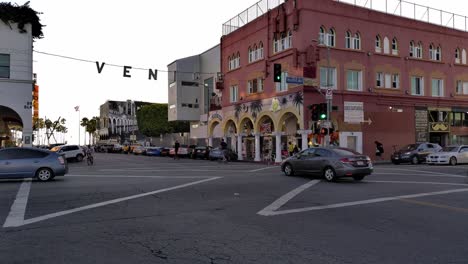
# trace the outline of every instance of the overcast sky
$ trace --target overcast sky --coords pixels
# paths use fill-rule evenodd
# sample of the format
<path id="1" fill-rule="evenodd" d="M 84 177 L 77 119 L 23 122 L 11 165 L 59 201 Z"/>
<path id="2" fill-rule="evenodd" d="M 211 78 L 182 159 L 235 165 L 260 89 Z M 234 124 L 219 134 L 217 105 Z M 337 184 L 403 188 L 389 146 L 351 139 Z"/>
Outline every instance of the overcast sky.
<path id="1" fill-rule="evenodd" d="M 44 26 L 44 38 L 36 41 L 33 46 L 35 50 L 95 61 L 145 68 L 167 70 L 167 65 L 177 59 L 200 53 L 218 44 L 222 33 L 222 24 L 240 12 L 254 4 L 256 0 L 200 0 L 196 1 L 186 0 L 54 0 L 32 0 L 30 4 L 34 10 L 44 13 L 39 16 Z M 78 135 L 78 116 L 73 107 L 80 105 L 81 117 L 99 116 L 99 106 L 107 100 L 136 100 L 163 103 L 167 103 L 167 74 L 159 72 L 157 81 L 148 80 L 148 71 L 131 70 L 132 78 L 123 78 L 123 69 L 106 66 L 100 75 L 94 64 L 52 57 L 34 53 L 34 71 L 38 76 L 38 83 L 40 87 L 40 116 L 55 119 L 61 116 L 66 118 L 69 131 L 68 142 L 76 144 Z M 468 15 L 468 2 L 457 0 L 418 0 L 418 4 L 427 5 L 436 8 Z M 16 1 L 21 5 L 27 1 Z M 385 0 L 373 0 L 377 3 Z M 84 137 L 82 132 L 81 137 L 82 142 Z M 360 0 L 363 4 L 367 0 Z"/>

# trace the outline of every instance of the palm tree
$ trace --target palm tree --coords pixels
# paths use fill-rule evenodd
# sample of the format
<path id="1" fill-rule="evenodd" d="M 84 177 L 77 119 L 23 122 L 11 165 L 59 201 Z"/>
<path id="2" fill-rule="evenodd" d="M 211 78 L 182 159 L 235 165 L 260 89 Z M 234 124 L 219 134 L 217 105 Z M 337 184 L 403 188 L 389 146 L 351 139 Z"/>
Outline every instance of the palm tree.
<path id="1" fill-rule="evenodd" d="M 303 98 L 304 100 L 302 92 L 298 92 L 296 93 L 295 94 L 293 100 L 293 104 L 298 108 L 299 114 L 300 115 L 301 115 L 301 111 L 300 109 L 303 104 Z"/>
<path id="2" fill-rule="evenodd" d="M 261 100 L 255 100 L 257 101 L 253 101 L 250 106 L 252 114 L 252 118 L 253 117 L 255 121 L 257 117 L 260 112 L 262 111 L 263 107 Z"/>
<path id="3" fill-rule="evenodd" d="M 83 118 L 82 119 L 80 125 L 85 128 L 84 141 L 86 144 L 86 132 L 87 134 L 86 127 L 87 127 L 89 123 L 89 119 L 85 117 Z M 80 146 L 80 141 L 79 144 Z"/>

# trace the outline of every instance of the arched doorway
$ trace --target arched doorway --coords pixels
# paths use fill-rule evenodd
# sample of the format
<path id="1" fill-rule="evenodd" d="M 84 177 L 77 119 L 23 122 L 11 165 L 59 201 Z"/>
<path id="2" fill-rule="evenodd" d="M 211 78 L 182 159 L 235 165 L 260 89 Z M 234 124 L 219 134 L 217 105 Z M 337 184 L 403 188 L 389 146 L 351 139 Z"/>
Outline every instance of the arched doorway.
<path id="1" fill-rule="evenodd" d="M 272 116 L 265 114 L 258 119 L 256 124 L 256 128 L 258 132 L 258 141 L 257 146 L 259 150 L 259 155 L 258 153 L 257 159 L 266 160 L 270 161 L 274 160 L 277 144 L 275 144 L 277 139 L 275 136 L 274 132 L 276 132 L 276 127 L 274 122 Z"/>
<path id="2" fill-rule="evenodd" d="M 224 130 L 224 137 L 226 138 L 226 142 L 229 148 L 233 149 L 231 150 L 236 150 L 236 141 L 237 127 L 235 122 L 231 119 L 230 119 L 226 122 Z"/>
<path id="3" fill-rule="evenodd" d="M 281 117 L 279 121 L 280 130 L 282 133 L 281 139 L 282 143 L 282 151 L 286 151 L 290 143 L 296 146 L 300 149 L 302 148 L 302 137 L 298 136 L 298 131 L 301 129 L 298 117 L 294 113 L 290 112 L 285 112 Z M 286 149 L 284 149 L 284 144 L 286 144 Z M 286 153 L 282 153 L 284 157 Z"/>
<path id="4" fill-rule="evenodd" d="M 238 158 L 242 158 L 244 160 L 254 160 L 255 154 L 255 128 L 254 123 L 250 117 L 244 117 L 239 124 L 239 129 L 238 134 L 240 139 L 239 139 L 237 148 L 238 154 Z"/>
<path id="5" fill-rule="evenodd" d="M 208 146 L 217 147 L 219 146 L 221 142 L 221 138 L 223 137 L 223 133 L 221 127 L 221 120 L 215 119 L 211 121 L 208 128 L 208 143 L 207 141 Z"/>
<path id="6" fill-rule="evenodd" d="M 23 129 L 23 123 L 22 119 L 17 112 L 10 108 L 5 106 L 0 106 L 0 147 L 17 146 L 23 144 L 29 145 L 32 144 L 32 138 L 30 138 L 24 142 L 23 141 L 22 133 Z"/>

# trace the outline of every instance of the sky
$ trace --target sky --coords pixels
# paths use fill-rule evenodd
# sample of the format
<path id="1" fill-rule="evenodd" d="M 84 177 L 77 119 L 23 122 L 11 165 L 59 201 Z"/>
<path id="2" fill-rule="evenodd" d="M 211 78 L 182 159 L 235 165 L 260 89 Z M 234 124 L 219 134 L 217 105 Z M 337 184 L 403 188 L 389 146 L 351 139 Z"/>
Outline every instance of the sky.
<path id="1" fill-rule="evenodd" d="M 44 38 L 35 41 L 34 50 L 88 60 L 135 67 L 167 70 L 167 65 L 177 59 L 198 54 L 218 44 L 222 33 L 222 24 L 254 4 L 255 0 L 201 0 L 195 1 L 185 0 L 42 0 L 30 0 L 30 6 L 41 14 L 41 21 L 44 26 Z M 107 100 L 134 100 L 161 103 L 167 103 L 168 86 L 167 81 L 167 73 L 158 72 L 158 80 L 148 80 L 148 71 L 131 70 L 132 78 L 123 78 L 123 68 L 104 66 L 102 73 L 98 74 L 96 64 L 70 60 L 34 53 L 33 69 L 37 76 L 40 89 L 40 117 L 55 119 L 62 117 L 66 118 L 69 132 L 65 139 L 71 144 L 76 144 L 78 140 L 79 118 L 73 107 L 80 106 L 80 118 L 99 116 L 99 106 Z M 468 2 L 457 0 L 417 0 L 416 3 L 468 16 Z M 84 143 L 84 135 L 81 129 L 81 142 Z M 15 1 L 21 5 L 27 1 Z M 372 0 L 376 3 L 385 0 Z M 357 0 L 363 3 L 367 0 Z"/>

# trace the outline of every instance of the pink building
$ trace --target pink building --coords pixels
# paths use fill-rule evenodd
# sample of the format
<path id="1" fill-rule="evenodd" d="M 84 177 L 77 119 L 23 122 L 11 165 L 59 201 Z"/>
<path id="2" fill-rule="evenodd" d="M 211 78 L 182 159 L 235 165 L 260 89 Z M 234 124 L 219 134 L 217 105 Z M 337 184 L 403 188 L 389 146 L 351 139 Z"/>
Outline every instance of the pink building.
<path id="1" fill-rule="evenodd" d="M 332 0 L 289 0 L 263 14 L 261 1 L 246 12 L 247 16 L 257 11 L 258 16 L 248 19 L 245 25 L 233 25 L 234 19 L 224 25 L 224 35 L 221 39 L 221 70 L 224 77 L 218 85 L 223 90 L 222 112 L 209 120 L 210 132 L 219 126 L 225 137 L 239 153 L 239 158 L 259 161 L 273 158 L 279 162 L 289 141 L 303 149 L 321 138 L 312 135 L 317 124 L 312 121 L 309 106 L 326 101 L 318 91 L 320 87 L 333 89 L 333 110 L 330 117 L 334 130 L 339 132 L 338 145 L 353 148 L 374 158 L 376 140 L 383 142 L 385 149 L 385 158 L 389 159 L 393 146 L 426 141 L 445 145 L 468 142 L 468 67 L 467 63 L 468 35 L 465 31 L 389 14 Z M 287 77 L 303 77 L 304 67 L 315 70 L 316 78 L 306 78 L 304 85 L 287 83 Z M 273 65 L 279 63 L 282 67 L 282 83 L 273 82 Z M 246 20 L 242 13 L 238 18 Z"/>

